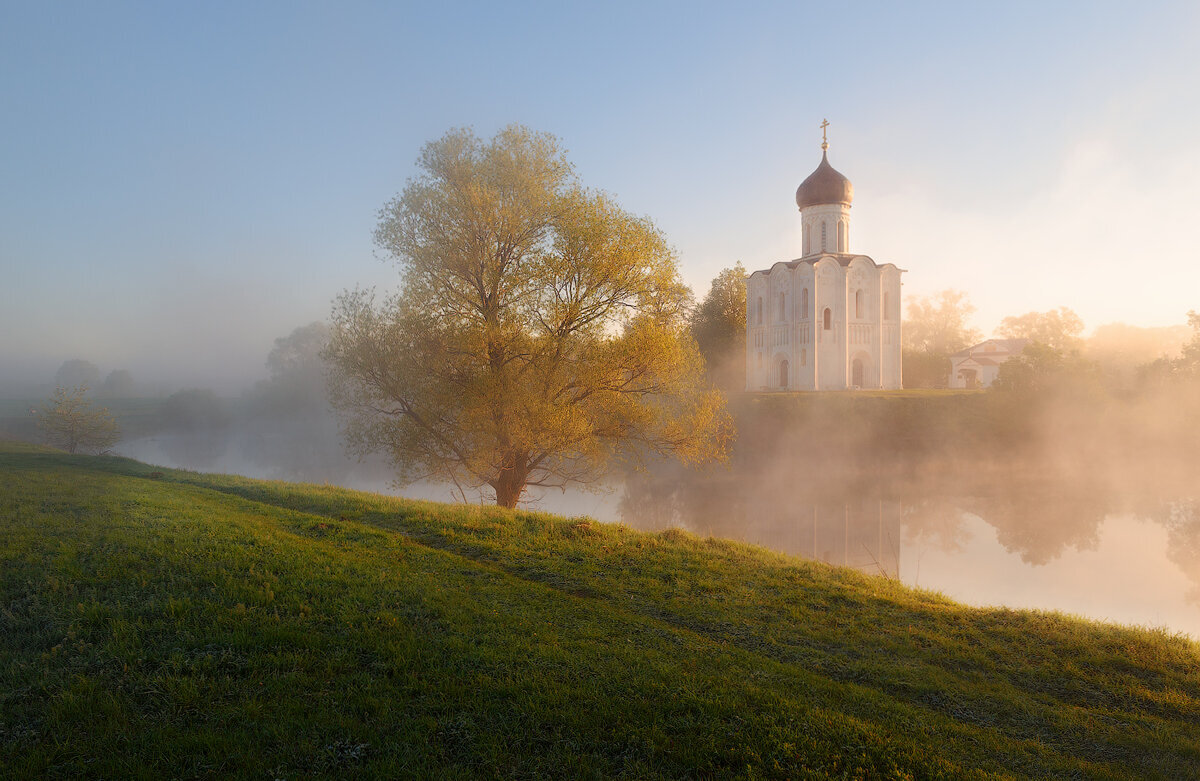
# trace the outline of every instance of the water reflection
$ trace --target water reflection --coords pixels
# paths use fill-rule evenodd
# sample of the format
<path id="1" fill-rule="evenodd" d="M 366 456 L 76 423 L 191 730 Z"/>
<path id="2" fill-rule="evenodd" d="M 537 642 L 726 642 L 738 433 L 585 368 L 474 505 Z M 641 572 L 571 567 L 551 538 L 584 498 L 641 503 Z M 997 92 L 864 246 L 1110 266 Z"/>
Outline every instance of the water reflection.
<path id="1" fill-rule="evenodd" d="M 769 458 L 735 460 L 733 466 L 695 471 L 665 464 L 629 477 L 613 493 L 549 492 L 528 496 L 528 508 L 568 515 L 584 514 L 650 531 L 680 526 L 701 535 L 735 539 L 932 589 L 970 604 L 1053 609 L 1124 623 L 1163 626 L 1200 637 L 1200 505 L 1196 470 L 1179 461 L 1104 472 L 1082 472 L 1049 464 L 1012 466 L 982 461 L 970 463 L 907 462 L 898 466 L 878 457 L 851 470 L 842 461 L 792 458 L 785 462 Z M 150 463 L 257 477 L 325 482 L 363 490 L 450 501 L 456 496 L 451 486 L 420 484 L 397 489 L 384 460 L 357 464 L 339 451 L 305 450 L 286 438 L 256 437 L 244 429 L 218 447 L 189 432 L 163 432 L 154 437 L 120 443 L 119 452 Z"/>
<path id="2" fill-rule="evenodd" d="M 618 510 L 622 522 L 651 531 L 677 525 L 699 534 L 729 538 L 930 588 L 974 604 L 1055 609 L 1126 623 L 1159 625 L 1200 636 L 1200 504 L 1191 493 L 1194 482 L 1172 483 L 1146 478 L 1064 474 L 1049 466 L 1013 468 L 938 464 L 916 474 L 876 469 L 851 473 L 813 470 L 782 475 L 776 470 L 735 468 L 726 471 L 694 472 L 666 465 L 628 479 Z"/>

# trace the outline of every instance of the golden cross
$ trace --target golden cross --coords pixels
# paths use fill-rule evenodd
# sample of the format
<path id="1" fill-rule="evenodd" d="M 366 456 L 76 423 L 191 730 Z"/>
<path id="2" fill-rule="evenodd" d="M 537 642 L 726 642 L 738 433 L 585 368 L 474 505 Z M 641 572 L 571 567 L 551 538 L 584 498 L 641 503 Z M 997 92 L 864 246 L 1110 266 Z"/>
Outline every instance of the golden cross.
<path id="1" fill-rule="evenodd" d="M 823 119 L 822 123 L 819 125 L 822 129 L 822 148 L 823 150 L 827 149 L 828 145 L 826 131 L 826 129 L 829 125 L 827 119 Z"/>

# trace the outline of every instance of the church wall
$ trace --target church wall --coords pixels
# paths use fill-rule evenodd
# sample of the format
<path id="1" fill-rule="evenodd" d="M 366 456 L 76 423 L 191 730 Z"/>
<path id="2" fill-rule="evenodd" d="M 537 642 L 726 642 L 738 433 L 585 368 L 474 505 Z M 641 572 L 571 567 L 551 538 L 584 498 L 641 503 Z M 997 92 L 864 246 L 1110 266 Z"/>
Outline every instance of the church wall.
<path id="1" fill-rule="evenodd" d="M 767 286 L 771 303 L 770 322 L 767 335 L 769 359 L 764 385 L 771 390 L 785 390 L 794 387 L 793 368 L 796 362 L 792 353 L 794 346 L 794 334 L 791 326 L 794 321 L 793 314 L 794 295 L 792 290 L 790 270 L 783 264 L 774 267 L 768 275 Z M 787 361 L 787 371 L 781 374 L 781 364 Z"/>
<path id="2" fill-rule="evenodd" d="M 802 390 L 813 390 L 813 357 L 814 341 L 813 318 L 813 278 L 811 264 L 801 263 L 791 270 L 791 285 L 795 302 L 793 331 L 794 335 L 793 364 L 793 389 Z M 807 313 L 804 308 L 805 291 L 808 298 Z"/>
<path id="3" fill-rule="evenodd" d="M 844 270 L 836 260 L 826 258 L 816 262 L 816 321 L 817 385 L 819 390 L 837 390 L 846 388 L 845 332 L 846 328 L 846 290 Z M 829 309 L 829 328 L 825 327 L 826 322 L 825 313 Z"/>
<path id="4" fill-rule="evenodd" d="M 881 388 L 879 338 L 880 276 L 876 265 L 864 258 L 854 258 L 847 269 L 847 372 L 846 387 L 853 388 L 876 389 Z M 854 362 L 857 358 L 861 367 L 861 377 L 855 377 Z"/>
<path id="5" fill-rule="evenodd" d="M 901 330 L 900 270 L 889 263 L 878 267 L 868 258 L 856 257 L 844 268 L 836 258 L 827 256 L 812 263 L 777 264 L 768 271 L 754 272 L 747 281 L 747 391 L 879 389 L 894 389 L 902 386 L 900 342 Z M 787 386 L 781 385 L 781 362 L 787 361 Z M 830 309 L 830 329 L 824 329 L 824 310 Z M 855 358 L 862 364 L 861 377 L 856 377 L 854 367 Z M 804 317 L 804 292 L 808 291 L 808 316 Z"/>

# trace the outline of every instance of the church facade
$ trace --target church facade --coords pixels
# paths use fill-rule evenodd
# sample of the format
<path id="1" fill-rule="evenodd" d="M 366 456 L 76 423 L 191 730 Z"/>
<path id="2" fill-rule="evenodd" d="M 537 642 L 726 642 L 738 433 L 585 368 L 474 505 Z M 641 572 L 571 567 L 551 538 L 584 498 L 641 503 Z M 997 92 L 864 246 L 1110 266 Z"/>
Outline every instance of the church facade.
<path id="1" fill-rule="evenodd" d="M 747 280 L 747 391 L 894 389 L 902 387 L 901 342 L 901 270 L 892 264 L 877 264 L 871 257 L 850 252 L 850 210 L 854 190 L 848 179 L 832 168 L 827 159 L 828 142 L 823 140 L 820 166 L 797 188 L 796 199 L 802 225 L 802 256 L 750 274 Z"/>

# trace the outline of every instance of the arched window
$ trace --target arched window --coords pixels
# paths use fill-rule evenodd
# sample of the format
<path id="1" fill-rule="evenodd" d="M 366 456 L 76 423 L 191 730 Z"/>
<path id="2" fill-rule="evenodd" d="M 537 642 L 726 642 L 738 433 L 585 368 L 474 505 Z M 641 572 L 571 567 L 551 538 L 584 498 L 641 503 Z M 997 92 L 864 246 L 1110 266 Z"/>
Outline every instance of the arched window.
<path id="1" fill-rule="evenodd" d="M 806 257 L 810 253 L 811 247 L 811 228 L 810 224 L 806 223 L 803 226 L 803 253 Z"/>
<path id="2" fill-rule="evenodd" d="M 782 360 L 779 366 L 779 385 L 782 389 L 788 387 L 788 380 L 789 364 L 787 360 Z"/>
<path id="3" fill-rule="evenodd" d="M 786 321 L 786 300 L 784 292 L 780 292 L 778 298 L 778 304 L 779 310 L 778 317 L 780 321 Z"/>
<path id="4" fill-rule="evenodd" d="M 855 317 L 861 319 L 863 316 L 863 291 L 859 288 L 855 293 Z"/>
<path id="5" fill-rule="evenodd" d="M 823 315 L 823 330 L 831 330 L 831 312 L 830 308 L 825 308 Z"/>
<path id="6" fill-rule="evenodd" d="M 801 318 L 806 320 L 809 316 L 809 292 L 807 288 L 802 290 L 801 313 Z"/>
<path id="7" fill-rule="evenodd" d="M 825 221 L 821 221 L 821 229 L 820 248 L 823 253 L 827 250 L 827 225 Z"/>
<path id="8" fill-rule="evenodd" d="M 802 367 L 807 365 L 807 351 L 804 347 L 801 350 L 801 365 Z"/>
<path id="9" fill-rule="evenodd" d="M 762 298 L 761 296 L 756 299 L 756 309 L 755 320 L 756 324 L 761 325 L 762 323 Z"/>
<path id="10" fill-rule="evenodd" d="M 890 319 L 890 307 L 889 294 L 885 291 L 883 295 L 883 315 L 884 319 Z"/>
<path id="11" fill-rule="evenodd" d="M 839 220 L 838 225 L 838 252 L 847 252 L 846 222 L 842 220 Z"/>

